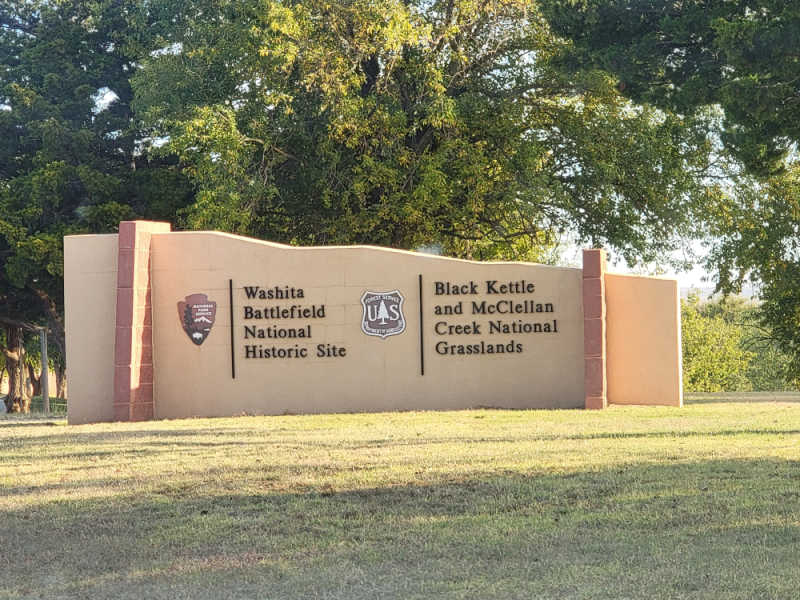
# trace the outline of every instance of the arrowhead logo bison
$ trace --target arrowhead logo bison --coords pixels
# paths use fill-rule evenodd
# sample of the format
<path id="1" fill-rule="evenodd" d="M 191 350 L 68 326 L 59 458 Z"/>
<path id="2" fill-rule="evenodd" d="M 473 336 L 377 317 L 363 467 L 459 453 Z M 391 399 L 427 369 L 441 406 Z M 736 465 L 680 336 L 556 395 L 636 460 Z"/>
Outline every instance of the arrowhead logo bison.
<path id="1" fill-rule="evenodd" d="M 405 329 L 406 324 L 402 310 L 404 299 L 398 289 L 388 292 L 377 292 L 365 291 L 361 298 L 363 310 L 362 330 L 365 334 L 384 338 L 402 333 Z"/>
<path id="2" fill-rule="evenodd" d="M 186 297 L 184 301 L 178 301 L 178 313 L 184 330 L 194 344 L 201 345 L 208 336 L 214 323 L 216 311 L 217 303 L 213 301 L 209 301 L 206 294 L 193 294 Z"/>

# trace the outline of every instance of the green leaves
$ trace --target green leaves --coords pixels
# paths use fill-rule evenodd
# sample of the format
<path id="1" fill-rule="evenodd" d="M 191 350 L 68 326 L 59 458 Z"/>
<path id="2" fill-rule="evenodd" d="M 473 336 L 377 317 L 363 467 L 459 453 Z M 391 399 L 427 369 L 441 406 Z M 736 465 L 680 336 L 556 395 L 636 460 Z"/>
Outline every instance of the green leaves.
<path id="1" fill-rule="evenodd" d="M 780 391 L 797 389 L 798 379 L 791 371 L 791 355 L 782 351 L 771 329 L 762 322 L 761 305 L 736 296 L 704 302 L 700 302 L 697 296 L 690 296 L 687 301 L 682 301 L 682 332 L 684 389 L 690 392 L 747 391 Z"/>
<path id="2" fill-rule="evenodd" d="M 699 107 L 718 104 L 724 109 L 726 119 L 725 144 L 755 173 L 764 176 L 780 171 L 792 143 L 800 137 L 800 107 L 796 101 L 798 68 L 796 50 L 800 41 L 800 10 L 795 3 L 776 0 L 740 1 L 714 0 L 691 0 L 679 4 L 666 0 L 647 2 L 593 0 L 577 3 L 566 0 L 541 0 L 545 13 L 554 30 L 575 41 L 574 50 L 562 58 L 565 64 L 576 71 L 589 65 L 603 68 L 618 77 L 625 94 L 637 101 L 649 102 L 682 114 L 691 114 Z"/>
<path id="3" fill-rule="evenodd" d="M 797 150 L 800 139 L 800 103 L 798 99 L 800 28 L 800 5 L 780 0 L 707 0 L 635 2 L 631 0 L 541 0 L 543 10 L 554 30 L 574 41 L 558 58 L 558 64 L 573 74 L 600 67 L 619 79 L 619 89 L 636 102 L 647 102 L 685 117 L 698 116 L 711 107 L 723 110 L 722 127 L 715 127 L 713 121 L 696 122 L 713 146 L 721 142 L 743 165 L 732 164 L 710 175 L 723 180 L 718 188 L 709 187 L 709 205 L 699 214 L 709 225 L 711 255 L 707 267 L 718 272 L 719 289 L 724 292 L 737 291 L 747 278 L 760 284 L 761 317 L 783 350 L 792 356 L 790 370 L 800 375 L 800 334 L 798 280 L 800 271 Z M 715 154 L 726 159 L 721 147 Z"/>
<path id="4" fill-rule="evenodd" d="M 708 261 L 718 269 L 720 289 L 726 292 L 737 292 L 745 281 L 758 283 L 761 300 L 759 315 L 761 321 L 769 330 L 781 349 L 792 358 L 787 369 L 794 378 L 800 377 L 800 286 L 796 285 L 800 277 L 800 167 L 795 165 L 785 173 L 762 184 L 750 181 L 738 187 L 727 210 L 712 219 L 714 239 Z"/>
<path id="5" fill-rule="evenodd" d="M 0 29 L 0 194 L 0 314 L 17 321 L 48 322 L 58 330 L 62 299 L 62 238 L 69 233 L 115 231 L 120 220 L 142 216 L 170 219 L 189 200 L 185 180 L 169 163 L 174 159 L 144 158 L 140 149 L 143 134 L 139 132 L 130 107 L 131 91 L 128 80 L 140 57 L 127 52 L 141 47 L 151 34 L 141 18 L 141 4 L 132 1 L 98 2 L 61 1 L 57 3 L 40 1 L 6 4 L 0 11 L 5 26 Z M 142 183 L 148 171 L 160 190 L 141 193 L 149 186 Z M 172 195 L 172 202 L 164 202 L 163 195 Z"/>
<path id="6" fill-rule="evenodd" d="M 741 325 L 734 322 L 728 322 L 719 315 L 708 316 L 704 314 L 696 296 L 682 303 L 681 312 L 681 335 L 683 358 L 683 383 L 685 392 L 747 391 L 752 389 L 746 378 L 746 372 L 753 354 L 743 349 L 743 331 Z"/>
<path id="7" fill-rule="evenodd" d="M 698 176 L 706 168 L 709 146 L 691 125 L 664 112 L 636 108 L 617 94 L 612 79 L 598 74 L 577 79 L 556 70 L 552 60 L 566 43 L 552 34 L 533 1 L 490 3 L 458 0 L 424 3 L 389 0 L 312 1 L 288 4 L 269 0 L 172 2 L 155 28 L 162 32 L 158 50 L 145 59 L 134 76 L 135 106 L 156 140 L 169 140 L 155 155 L 175 154 L 199 191 L 200 200 L 184 214 L 192 226 L 236 227 L 242 233 L 299 243 L 376 243 L 406 248 L 436 242 L 448 252 L 464 256 L 526 255 L 535 257 L 541 244 L 549 248 L 564 231 L 593 243 L 616 246 L 632 261 L 661 255 L 693 230 L 692 213 L 706 192 Z"/>

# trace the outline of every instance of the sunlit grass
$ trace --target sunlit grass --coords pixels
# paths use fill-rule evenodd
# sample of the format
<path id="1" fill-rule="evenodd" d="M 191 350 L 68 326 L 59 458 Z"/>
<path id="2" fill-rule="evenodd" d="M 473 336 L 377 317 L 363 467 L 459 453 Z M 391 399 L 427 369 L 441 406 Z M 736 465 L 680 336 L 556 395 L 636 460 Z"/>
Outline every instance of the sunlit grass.
<path id="1" fill-rule="evenodd" d="M 782 396 L 776 401 L 702 399 L 682 408 L 613 407 L 606 411 L 479 411 L 205 419 L 67 427 L 63 421 L 6 417 L 0 424 L 0 542 L 8 566 L 0 581 L 0 597 L 90 598 L 796 598 L 800 580 L 800 398 Z"/>

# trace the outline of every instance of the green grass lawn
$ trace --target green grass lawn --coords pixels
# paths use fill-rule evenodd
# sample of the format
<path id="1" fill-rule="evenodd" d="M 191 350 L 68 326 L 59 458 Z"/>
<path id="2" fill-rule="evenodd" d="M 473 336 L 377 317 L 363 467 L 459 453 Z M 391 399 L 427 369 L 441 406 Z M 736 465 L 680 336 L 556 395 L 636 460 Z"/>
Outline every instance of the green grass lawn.
<path id="1" fill-rule="evenodd" d="M 512 599 L 549 598 L 800 598 L 800 397 L 782 396 L 774 400 L 704 398 L 682 408 L 613 407 L 605 411 L 479 411 L 205 419 L 67 427 L 62 420 L 6 417 L 0 421 L 0 598 L 383 599 L 441 598 Z"/>

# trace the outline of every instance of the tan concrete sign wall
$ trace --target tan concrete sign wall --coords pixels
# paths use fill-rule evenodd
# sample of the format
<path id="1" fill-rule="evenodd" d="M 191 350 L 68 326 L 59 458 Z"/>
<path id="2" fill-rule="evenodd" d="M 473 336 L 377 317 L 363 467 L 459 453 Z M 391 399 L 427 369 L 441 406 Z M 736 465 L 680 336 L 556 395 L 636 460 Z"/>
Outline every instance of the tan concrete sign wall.
<path id="1" fill-rule="evenodd" d="M 175 233 L 153 236 L 153 306 L 156 416 L 169 418 L 190 415 L 266 414 L 413 409 L 450 409 L 490 405 L 513 408 L 574 407 L 583 406 L 583 340 L 580 270 L 525 264 L 475 263 L 369 247 L 293 248 L 217 233 Z M 213 324 L 202 344 L 194 344 L 184 329 L 177 303 L 194 294 L 204 294 L 214 309 Z"/>
<path id="2" fill-rule="evenodd" d="M 69 389 L 68 414 L 70 423 L 82 423 L 114 420 L 113 401 L 117 276 L 118 238 L 116 234 L 103 235 L 66 236 L 64 244 L 65 278 L 65 325 Z"/>
<path id="3" fill-rule="evenodd" d="M 607 315 L 605 259 L 602 250 L 585 251 L 584 269 L 553 267 L 524 263 L 479 263 L 374 247 L 295 248 L 216 232 L 170 232 L 168 223 L 122 222 L 119 236 L 71 236 L 65 240 L 65 285 L 70 394 L 69 422 L 228 415 L 469 408 L 484 406 L 511 408 L 604 408 L 617 389 L 635 390 L 639 381 L 654 379 L 640 367 L 628 371 L 616 361 L 614 373 L 625 383 L 608 383 L 608 373 L 617 358 L 606 358 L 606 337 L 620 330 L 607 326 L 608 314 L 625 320 L 630 294 L 616 294 Z M 657 289 L 640 308 L 645 312 L 662 311 L 662 321 L 675 323 L 677 306 L 660 300 Z M 674 331 L 670 329 L 663 346 L 674 355 Z M 661 369 L 659 377 L 673 377 L 672 371 Z M 648 329 L 648 340 L 661 334 Z M 670 403 L 659 393 L 657 403 Z M 624 402 L 637 399 L 626 392 Z"/>
<path id="4" fill-rule="evenodd" d="M 676 280 L 627 275 L 607 274 L 605 278 L 606 284 L 607 322 L 608 402 L 612 404 L 641 404 L 644 397 L 650 405 L 682 406 L 682 388 L 679 291 Z"/>

